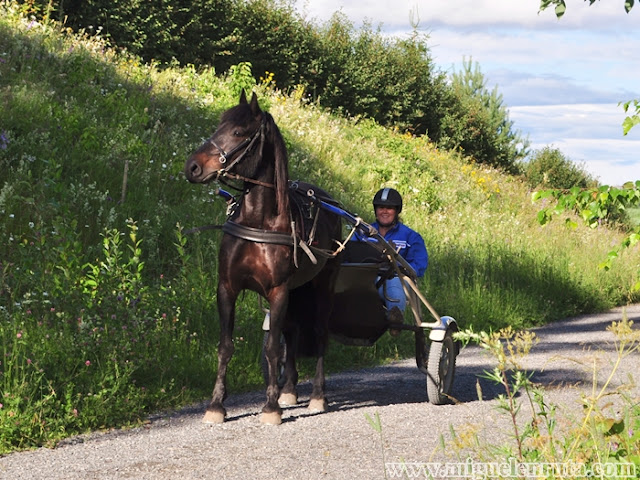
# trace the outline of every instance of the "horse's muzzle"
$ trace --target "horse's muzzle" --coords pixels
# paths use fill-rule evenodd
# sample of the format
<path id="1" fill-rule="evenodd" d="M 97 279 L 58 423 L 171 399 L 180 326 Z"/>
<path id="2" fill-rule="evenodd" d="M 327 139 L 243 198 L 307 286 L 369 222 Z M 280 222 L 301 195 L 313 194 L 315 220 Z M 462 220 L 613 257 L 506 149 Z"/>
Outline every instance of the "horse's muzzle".
<path id="1" fill-rule="evenodd" d="M 186 177 L 189 182 L 194 183 L 203 183 L 203 174 L 204 172 L 197 158 L 193 155 L 189 157 L 186 163 L 184 172 Z"/>

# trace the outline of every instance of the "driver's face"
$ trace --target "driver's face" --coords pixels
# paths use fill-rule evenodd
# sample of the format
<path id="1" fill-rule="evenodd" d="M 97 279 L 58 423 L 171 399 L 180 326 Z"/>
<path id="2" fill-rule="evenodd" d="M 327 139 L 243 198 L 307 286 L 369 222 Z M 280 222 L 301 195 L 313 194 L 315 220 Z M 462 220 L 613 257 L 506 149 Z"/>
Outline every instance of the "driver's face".
<path id="1" fill-rule="evenodd" d="M 395 207 L 383 206 L 376 206 L 375 211 L 376 219 L 379 225 L 385 227 L 391 226 L 394 222 L 396 218 L 397 214 L 397 210 Z"/>

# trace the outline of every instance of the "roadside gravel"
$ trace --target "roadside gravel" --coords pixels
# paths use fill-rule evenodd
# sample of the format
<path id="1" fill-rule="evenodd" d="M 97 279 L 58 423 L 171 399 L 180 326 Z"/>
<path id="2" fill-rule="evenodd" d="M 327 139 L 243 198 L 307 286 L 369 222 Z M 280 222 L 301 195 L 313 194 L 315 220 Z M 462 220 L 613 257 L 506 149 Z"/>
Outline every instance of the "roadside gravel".
<path id="1" fill-rule="evenodd" d="M 468 347 L 459 354 L 453 394 L 459 403 L 454 405 L 434 406 L 426 402 L 425 377 L 418 370 L 413 359 L 373 368 L 336 374 L 326 379 L 330 411 L 323 414 L 309 414 L 306 408 L 310 392 L 309 383 L 300 384 L 300 404 L 285 410 L 282 426 L 261 426 L 258 417 L 265 393 L 231 394 L 227 400 L 228 420 L 222 425 L 203 425 L 200 420 L 206 404 L 195 405 L 167 415 L 153 417 L 147 426 L 131 430 L 92 434 L 67 440 L 56 448 L 16 453 L 0 458 L 0 478 L 9 480 L 170 479 L 376 479 L 385 477 L 385 462 L 427 462 L 447 459 L 439 447 L 439 435 L 449 436 L 450 428 L 478 427 L 493 440 L 508 428 L 507 419 L 494 409 L 500 390 L 478 375 L 494 365 L 492 360 L 476 347 Z M 536 329 L 539 340 L 524 365 L 535 374 L 535 380 L 548 387 L 548 401 L 556 403 L 567 418 L 579 411 L 580 392 L 591 388 L 591 368 L 596 357 L 601 375 L 608 373 L 614 354 L 611 342 L 614 336 L 605 330 L 610 323 L 621 319 L 622 307 L 605 313 L 577 317 Z M 638 352 L 625 361 L 613 384 L 619 385 L 629 381 L 628 374 L 637 374 L 640 356 Z M 368 423 L 365 416 L 378 413 L 382 423 L 382 438 Z M 628 317 L 640 325 L 640 305 L 625 307 Z M 477 382 L 482 390 L 483 400 L 478 400 Z M 633 395 L 640 395 L 637 384 Z"/>

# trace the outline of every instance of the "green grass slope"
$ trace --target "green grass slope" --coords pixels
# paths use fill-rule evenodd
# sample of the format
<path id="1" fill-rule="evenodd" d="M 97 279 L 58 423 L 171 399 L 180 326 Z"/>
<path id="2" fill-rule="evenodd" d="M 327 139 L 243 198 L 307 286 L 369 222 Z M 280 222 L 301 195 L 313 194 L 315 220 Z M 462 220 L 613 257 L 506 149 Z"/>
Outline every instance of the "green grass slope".
<path id="1" fill-rule="evenodd" d="M 215 303 L 216 263 L 219 234 L 211 231 L 185 237 L 181 229 L 224 221 L 225 206 L 209 186 L 188 185 L 181 172 L 186 158 L 213 130 L 221 113 L 238 101 L 231 82 L 198 68 L 159 68 L 108 48 L 102 41 L 73 35 L 59 26 L 41 24 L 21 16 L 10 3 L 0 5 L 0 347 L 0 453 L 54 443 L 58 439 L 83 431 L 138 423 L 148 412 L 205 398 L 212 388 L 216 362 L 217 327 Z M 424 139 L 401 135 L 370 123 L 341 120 L 301 101 L 300 91 L 288 97 L 263 84 L 257 88 L 264 108 L 271 112 L 289 143 L 291 177 L 316 183 L 335 195 L 350 210 L 372 221 L 370 198 L 383 185 L 394 186 L 405 195 L 404 221 L 424 234 L 431 260 L 422 288 L 437 310 L 477 330 L 511 325 L 517 328 L 540 324 L 577 313 L 604 309 L 638 299 L 630 293 L 640 256 L 637 249 L 628 251 L 609 273 L 596 267 L 621 236 L 615 232 L 582 228 L 570 231 L 559 222 L 540 228 L 528 191 L 520 180 L 473 163 L 451 152 L 438 151 Z M 230 366 L 229 385 L 232 392 L 260 385 L 261 311 L 255 294 L 247 294 L 238 305 L 235 357 Z M 385 336 L 372 349 L 332 345 L 327 364 L 330 371 L 412 355 L 413 339 L 403 335 L 396 339 Z M 303 362 L 303 376 L 312 367 Z"/>

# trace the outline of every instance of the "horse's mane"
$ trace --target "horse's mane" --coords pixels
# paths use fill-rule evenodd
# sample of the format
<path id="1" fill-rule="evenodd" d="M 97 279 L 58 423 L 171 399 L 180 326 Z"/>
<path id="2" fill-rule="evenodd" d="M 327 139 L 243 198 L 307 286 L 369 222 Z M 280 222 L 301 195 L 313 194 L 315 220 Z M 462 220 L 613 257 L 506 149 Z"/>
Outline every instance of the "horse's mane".
<path id="1" fill-rule="evenodd" d="M 275 172 L 274 181 L 276 193 L 276 201 L 278 212 L 282 213 L 289 210 L 288 182 L 288 156 L 286 146 L 283 138 L 271 114 L 265 112 L 266 118 L 266 136 L 273 142 L 274 150 Z"/>

